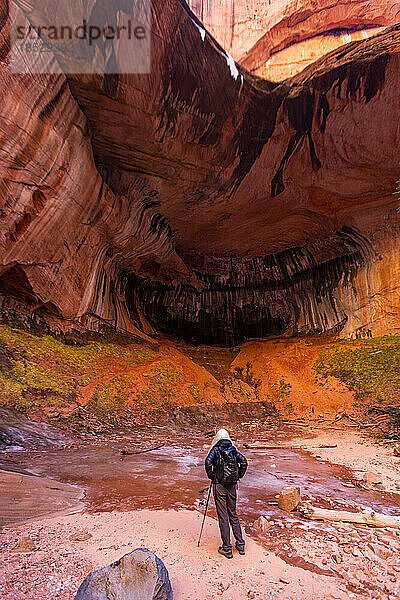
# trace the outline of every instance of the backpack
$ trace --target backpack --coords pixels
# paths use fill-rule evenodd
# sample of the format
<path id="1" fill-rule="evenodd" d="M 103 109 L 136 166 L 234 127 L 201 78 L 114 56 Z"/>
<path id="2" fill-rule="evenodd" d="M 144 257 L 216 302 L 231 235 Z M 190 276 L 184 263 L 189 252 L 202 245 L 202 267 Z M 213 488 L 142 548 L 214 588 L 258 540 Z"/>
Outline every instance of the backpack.
<path id="1" fill-rule="evenodd" d="M 236 449 L 233 445 L 227 448 L 218 447 L 218 456 L 216 472 L 216 478 L 217 482 L 223 485 L 229 485 L 236 484 L 239 478 L 239 466 L 238 468 Z"/>

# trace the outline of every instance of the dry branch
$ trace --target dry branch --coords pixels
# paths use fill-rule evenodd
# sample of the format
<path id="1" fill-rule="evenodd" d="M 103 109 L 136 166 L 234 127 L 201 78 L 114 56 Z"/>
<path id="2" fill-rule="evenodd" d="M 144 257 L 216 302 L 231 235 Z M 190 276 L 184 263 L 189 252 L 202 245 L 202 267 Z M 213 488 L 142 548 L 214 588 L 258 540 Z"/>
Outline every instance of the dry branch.
<path id="1" fill-rule="evenodd" d="M 400 517 L 388 515 L 381 513 L 377 513 L 368 507 L 357 513 L 346 511 L 325 509 L 313 506 L 307 503 L 303 503 L 299 508 L 304 517 L 314 520 L 325 520 L 337 522 L 345 522 L 377 527 L 387 527 L 400 529 Z"/>
<path id="2" fill-rule="evenodd" d="M 122 455 L 135 455 L 148 452 L 159 449 L 165 445 L 163 444 L 161 444 L 154 447 L 149 448 L 140 450 L 131 450 L 123 449 L 120 451 Z"/>
<path id="3" fill-rule="evenodd" d="M 280 450 L 284 449 L 289 450 L 297 450 L 320 449 L 328 449 L 337 448 L 337 444 L 323 444 L 311 446 L 299 445 L 301 446 L 288 446 L 282 445 L 280 446 L 266 445 L 254 443 L 244 443 L 244 448 L 256 450 L 258 449 L 263 450 Z"/>
<path id="4" fill-rule="evenodd" d="M 289 447 L 285 446 L 277 446 L 270 445 L 260 444 L 256 443 L 244 443 L 243 446 L 247 449 L 262 449 L 275 450 L 287 448 Z"/>
<path id="5" fill-rule="evenodd" d="M 354 423 L 356 425 L 348 425 L 348 427 L 353 428 L 374 428 L 379 429 L 384 433 L 385 433 L 384 429 L 377 423 L 364 423 L 357 421 L 357 420 L 346 413 L 344 413 L 334 419 L 333 423 L 336 423 L 342 419 L 345 418 Z"/>

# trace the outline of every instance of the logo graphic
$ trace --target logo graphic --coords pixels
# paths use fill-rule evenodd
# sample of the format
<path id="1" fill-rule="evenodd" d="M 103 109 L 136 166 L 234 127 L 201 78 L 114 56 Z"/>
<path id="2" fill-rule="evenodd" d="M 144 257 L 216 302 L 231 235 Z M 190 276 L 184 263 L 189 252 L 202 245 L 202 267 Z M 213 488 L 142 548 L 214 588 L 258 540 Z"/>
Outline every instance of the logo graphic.
<path id="1" fill-rule="evenodd" d="M 11 53 L 10 68 L 15 73 L 27 74 L 64 73 L 84 74 L 97 73 L 102 74 L 149 73 L 151 64 L 151 15 L 150 0 L 66 0 L 59 2 L 52 0 L 10 0 L 9 6 L 11 23 L 10 39 L 11 43 Z"/>

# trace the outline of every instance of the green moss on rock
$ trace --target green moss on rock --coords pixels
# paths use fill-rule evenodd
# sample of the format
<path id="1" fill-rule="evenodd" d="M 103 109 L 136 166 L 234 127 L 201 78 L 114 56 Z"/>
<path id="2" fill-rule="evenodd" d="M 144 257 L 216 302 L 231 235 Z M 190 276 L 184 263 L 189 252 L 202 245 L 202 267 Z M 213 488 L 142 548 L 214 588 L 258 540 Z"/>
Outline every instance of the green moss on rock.
<path id="1" fill-rule="evenodd" d="M 400 335 L 379 337 L 362 340 L 344 340 L 339 344 L 324 349 L 313 366 L 318 381 L 332 375 L 346 384 L 355 394 L 356 399 L 360 401 L 367 400 L 382 402 L 398 402 L 400 398 Z"/>

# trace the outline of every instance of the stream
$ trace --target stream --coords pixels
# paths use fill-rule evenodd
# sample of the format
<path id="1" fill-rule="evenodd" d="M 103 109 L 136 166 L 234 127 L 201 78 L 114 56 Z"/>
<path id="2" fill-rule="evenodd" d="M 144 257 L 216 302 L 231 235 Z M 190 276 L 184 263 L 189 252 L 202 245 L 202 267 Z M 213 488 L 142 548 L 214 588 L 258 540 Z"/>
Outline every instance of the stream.
<path id="1" fill-rule="evenodd" d="M 85 502 L 89 511 L 133 510 L 142 508 L 163 509 L 196 508 L 209 483 L 204 471 L 204 459 L 208 451 L 195 443 L 189 446 L 166 446 L 146 453 L 122 456 L 120 452 L 121 444 L 115 441 L 87 443 L 70 448 L 50 447 L 38 450 L 3 451 L 0 455 L 0 468 L 49 477 L 62 482 L 78 485 L 86 489 Z M 282 514 L 275 504 L 280 490 L 286 485 L 298 485 L 304 494 L 320 497 L 340 498 L 347 506 L 366 505 L 391 515 L 399 511 L 398 499 L 389 494 L 352 487 L 352 473 L 344 467 L 333 466 L 311 457 L 305 452 L 283 448 L 278 450 L 247 450 L 238 445 L 239 449 L 248 457 L 249 465 L 246 475 L 239 484 L 240 513 L 248 524 L 262 514 Z"/>

